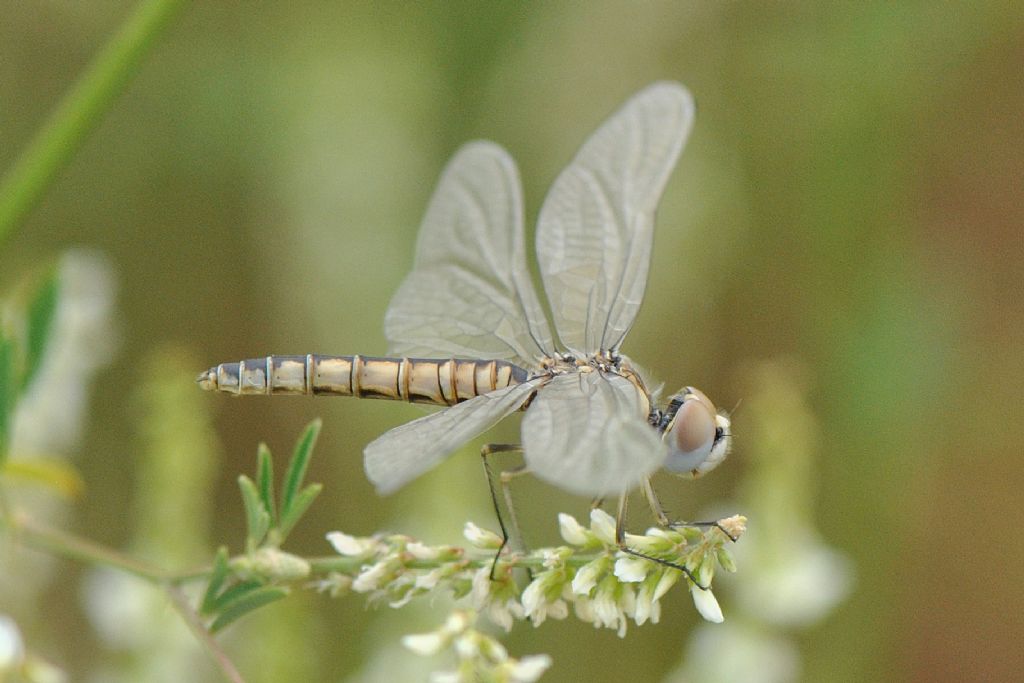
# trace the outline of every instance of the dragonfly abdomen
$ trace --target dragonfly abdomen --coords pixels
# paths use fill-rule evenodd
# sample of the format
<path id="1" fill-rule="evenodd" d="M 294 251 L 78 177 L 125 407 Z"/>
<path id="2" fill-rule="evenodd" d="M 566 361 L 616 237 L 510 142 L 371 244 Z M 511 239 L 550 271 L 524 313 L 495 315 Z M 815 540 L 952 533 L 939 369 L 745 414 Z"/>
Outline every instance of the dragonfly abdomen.
<path id="1" fill-rule="evenodd" d="M 527 371 L 509 362 L 500 360 L 422 359 L 307 354 L 303 355 L 276 355 L 221 364 L 206 371 L 197 380 L 202 388 L 241 395 L 299 394 L 304 395 L 336 395 L 386 399 L 442 405 L 451 405 L 510 385 L 523 383 L 528 377 Z"/>

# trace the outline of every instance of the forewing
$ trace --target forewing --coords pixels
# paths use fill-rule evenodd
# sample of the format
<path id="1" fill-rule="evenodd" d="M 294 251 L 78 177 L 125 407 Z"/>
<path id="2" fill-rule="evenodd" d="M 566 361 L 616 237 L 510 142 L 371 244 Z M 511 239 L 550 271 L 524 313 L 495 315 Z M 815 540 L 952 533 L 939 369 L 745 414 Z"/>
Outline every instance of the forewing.
<path id="1" fill-rule="evenodd" d="M 691 128 L 695 108 L 690 93 L 679 84 L 667 82 L 653 84 L 633 97 L 589 138 L 568 167 L 558 176 L 542 207 L 537 230 L 538 259 L 560 341 L 577 354 L 616 350 L 634 320 L 643 297 L 649 267 L 654 216 L 661 195 Z"/>
<path id="2" fill-rule="evenodd" d="M 534 366 L 538 357 L 550 355 L 553 350 L 552 337 L 526 267 L 523 231 L 522 196 L 516 165 L 504 149 L 493 143 L 482 141 L 466 144 L 448 164 L 430 202 L 419 233 L 413 270 L 393 297 L 384 319 L 390 354 L 411 357 L 450 356 L 454 357 L 509 360 L 526 367 Z"/>
<path id="3" fill-rule="evenodd" d="M 541 389 L 527 411 L 521 426 L 525 461 L 532 472 L 542 479 L 575 493 L 591 496 L 605 496 L 629 490 L 662 465 L 667 454 L 665 445 L 647 422 L 646 401 L 632 383 L 619 375 L 607 375 L 596 372 L 560 375 Z"/>
<path id="4" fill-rule="evenodd" d="M 482 395 L 392 429 L 368 445 L 364 451 L 364 465 L 367 476 L 381 494 L 391 493 L 435 466 L 459 447 L 495 424 L 502 418 L 518 409 L 544 379 L 539 379 L 519 385 L 515 385 Z"/>

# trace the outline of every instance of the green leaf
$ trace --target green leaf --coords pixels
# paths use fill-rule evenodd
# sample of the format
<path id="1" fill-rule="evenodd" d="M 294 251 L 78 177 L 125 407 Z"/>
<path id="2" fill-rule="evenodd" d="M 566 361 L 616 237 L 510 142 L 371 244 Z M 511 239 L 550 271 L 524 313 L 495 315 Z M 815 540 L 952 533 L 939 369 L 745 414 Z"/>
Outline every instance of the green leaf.
<path id="1" fill-rule="evenodd" d="M 9 441 L 9 430 L 11 418 L 14 410 L 15 399 L 14 376 L 14 344 L 0 329 L 0 464 L 5 460 Z"/>
<path id="2" fill-rule="evenodd" d="M 321 419 L 316 419 L 308 425 L 297 443 L 286 473 L 280 508 L 280 515 L 282 519 L 291 517 L 291 508 L 304 478 L 310 457 L 322 424 Z"/>
<path id="3" fill-rule="evenodd" d="M 84 482 L 78 470 L 71 464 L 62 459 L 38 456 L 28 459 L 10 460 L 5 463 L 0 462 L 0 470 L 12 480 L 18 480 L 44 486 L 69 499 L 77 498 L 84 489 Z"/>
<path id="4" fill-rule="evenodd" d="M 287 588 L 276 586 L 268 586 L 250 593 L 235 601 L 219 614 L 210 627 L 211 633 L 216 633 L 242 616 L 260 607 L 285 597 L 289 592 Z"/>
<path id="5" fill-rule="evenodd" d="M 217 602 L 218 593 L 223 585 L 229 574 L 228 550 L 222 546 L 218 550 L 214 560 L 213 568 L 208 586 L 203 598 L 200 608 L 200 614 L 211 614 L 215 609 Z"/>
<path id="6" fill-rule="evenodd" d="M 314 483 L 302 490 L 293 500 L 291 505 L 287 511 L 282 515 L 278 525 L 278 530 L 282 541 L 306 511 L 322 490 L 322 484 Z"/>
<path id="7" fill-rule="evenodd" d="M 256 484 L 264 507 L 270 515 L 271 524 L 276 523 L 277 519 L 273 491 L 273 473 L 272 456 L 270 451 L 266 444 L 260 443 L 258 449 L 257 477 Z"/>
<path id="8" fill-rule="evenodd" d="M 240 475 L 238 481 L 242 496 L 246 514 L 248 533 L 248 543 L 251 549 L 256 547 L 265 537 L 270 527 L 271 518 L 269 513 L 264 506 L 256 486 L 246 475 Z"/>
<path id="9" fill-rule="evenodd" d="M 208 613 L 218 613 L 228 608 L 235 602 L 242 599 L 249 594 L 262 588 L 266 585 L 262 582 L 257 580 L 248 580 L 234 584 L 212 599 Z"/>
<path id="10" fill-rule="evenodd" d="M 52 330 L 57 306 L 59 291 L 59 281 L 57 269 L 52 269 L 33 294 L 27 309 L 25 363 L 19 390 L 24 391 L 31 383 L 40 368 Z"/>

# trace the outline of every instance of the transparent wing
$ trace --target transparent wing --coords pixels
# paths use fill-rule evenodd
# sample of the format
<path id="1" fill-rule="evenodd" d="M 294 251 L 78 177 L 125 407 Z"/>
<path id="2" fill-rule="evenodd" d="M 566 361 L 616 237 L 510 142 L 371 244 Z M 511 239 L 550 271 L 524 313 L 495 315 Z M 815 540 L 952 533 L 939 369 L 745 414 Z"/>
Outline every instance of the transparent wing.
<path id="1" fill-rule="evenodd" d="M 448 164 L 433 195 L 419 233 L 413 270 L 393 297 L 384 319 L 390 354 L 413 357 L 447 356 L 510 360 L 527 368 L 536 365 L 536 358 L 554 351 L 550 330 L 527 271 L 523 233 L 522 196 L 516 166 L 506 151 L 494 143 L 479 141 L 465 145 Z"/>
<path id="2" fill-rule="evenodd" d="M 545 380 L 541 379 L 512 386 L 482 395 L 392 429 L 369 444 L 364 451 L 364 465 L 367 476 L 381 494 L 391 493 L 435 466 L 460 446 L 492 426 L 505 416 L 518 409 L 528 397 Z"/>
<path id="3" fill-rule="evenodd" d="M 558 334 L 564 345 L 577 354 L 616 350 L 633 322 L 643 297 L 649 267 L 654 216 L 658 201 L 690 131 L 694 114 L 693 99 L 687 90 L 677 83 L 657 83 L 638 93 L 591 136 L 568 167 L 557 178 L 544 203 L 539 218 L 537 237 L 538 259 Z"/>
<path id="4" fill-rule="evenodd" d="M 528 409 L 521 426 L 525 460 L 530 469 L 539 477 L 574 493 L 592 496 L 609 495 L 629 490 L 660 467 L 666 458 L 666 448 L 654 429 L 646 421 L 646 402 L 634 385 L 621 376 L 590 372 L 557 376 L 540 390 Z"/>

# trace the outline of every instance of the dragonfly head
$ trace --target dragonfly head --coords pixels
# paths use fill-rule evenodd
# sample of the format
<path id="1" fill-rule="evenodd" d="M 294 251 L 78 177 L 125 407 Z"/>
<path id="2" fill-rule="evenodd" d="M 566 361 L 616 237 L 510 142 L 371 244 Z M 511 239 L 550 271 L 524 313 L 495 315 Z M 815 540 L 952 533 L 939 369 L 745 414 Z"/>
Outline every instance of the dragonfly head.
<path id="1" fill-rule="evenodd" d="M 669 446 L 669 454 L 664 466 L 670 472 L 695 478 L 704 474 L 718 466 L 726 458 L 731 446 L 731 423 L 727 417 L 717 412 L 710 400 L 700 391 L 692 387 L 687 387 L 672 397 L 659 425 L 663 432 L 663 438 Z"/>

